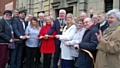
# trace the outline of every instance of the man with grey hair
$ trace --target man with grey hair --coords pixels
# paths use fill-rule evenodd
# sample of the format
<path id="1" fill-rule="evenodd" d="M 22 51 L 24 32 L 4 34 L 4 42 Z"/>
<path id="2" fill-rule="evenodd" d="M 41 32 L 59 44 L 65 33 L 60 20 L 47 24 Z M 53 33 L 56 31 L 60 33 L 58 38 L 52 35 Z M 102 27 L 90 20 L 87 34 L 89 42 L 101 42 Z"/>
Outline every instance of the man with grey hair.
<path id="1" fill-rule="evenodd" d="M 106 13 L 102 12 L 98 14 L 98 21 L 99 27 L 102 32 L 109 26 L 108 23 L 108 21 L 106 19 Z"/>
<path id="2" fill-rule="evenodd" d="M 86 17 L 87 19 L 87 14 L 84 12 L 83 11 L 80 15 L 80 20 L 82 20 L 83 21 Z"/>
<path id="3" fill-rule="evenodd" d="M 92 18 L 94 22 L 94 24 L 97 24 L 98 22 L 98 15 L 96 14 L 94 14 Z"/>
<path id="4" fill-rule="evenodd" d="M 76 45 L 73 46 L 79 50 L 79 55 L 75 64 L 76 67 L 79 68 L 92 68 L 93 67 L 93 63 L 94 61 L 92 59 L 95 59 L 96 55 L 96 48 L 98 44 L 98 40 L 95 34 L 96 33 L 100 32 L 99 31 L 99 30 L 95 25 L 94 27 L 94 23 L 92 19 L 90 18 L 85 18 L 84 21 L 84 26 L 86 29 L 86 30 L 83 36 L 82 42 Z M 92 58 L 91 57 L 88 53 L 88 52 L 92 54 L 91 55 L 94 57 Z"/>
<path id="5" fill-rule="evenodd" d="M 45 15 L 44 13 L 39 13 L 39 20 L 40 28 L 43 24 Z"/>
<path id="6" fill-rule="evenodd" d="M 97 47 L 97 51 L 98 49 L 95 64 L 95 68 L 120 68 L 120 21 L 119 23 L 120 19 L 120 13 L 119 9 L 111 9 L 113 10 L 109 10 L 107 13 L 108 21 L 109 26 L 103 33 L 102 35 L 102 33 L 96 34 L 97 37 L 99 41 L 99 45 Z"/>
<path id="7" fill-rule="evenodd" d="M 62 8 L 59 12 L 59 16 L 54 22 L 53 26 L 48 32 L 45 36 L 45 37 L 49 37 L 49 35 L 51 35 L 55 30 L 56 32 L 56 34 L 61 35 L 63 31 L 65 24 L 66 11 L 63 9 Z M 61 41 L 59 39 L 55 38 L 55 42 L 56 46 L 55 45 L 56 49 L 55 47 L 56 50 L 54 54 L 53 64 L 53 68 L 58 68 L 58 64 L 57 66 L 60 55 L 60 51 L 61 53 L 60 49 L 60 45 Z"/>

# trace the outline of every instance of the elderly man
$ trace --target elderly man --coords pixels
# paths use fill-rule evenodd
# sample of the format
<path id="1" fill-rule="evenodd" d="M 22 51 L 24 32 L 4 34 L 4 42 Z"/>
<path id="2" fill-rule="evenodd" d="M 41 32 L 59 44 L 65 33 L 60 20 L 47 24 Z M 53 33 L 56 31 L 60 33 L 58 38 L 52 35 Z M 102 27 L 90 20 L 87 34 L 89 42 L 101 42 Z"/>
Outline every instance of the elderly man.
<path id="1" fill-rule="evenodd" d="M 94 22 L 94 24 L 97 24 L 98 22 L 98 15 L 96 14 L 94 14 L 92 18 Z"/>
<path id="2" fill-rule="evenodd" d="M 59 16 L 55 21 L 52 28 L 50 29 L 46 35 L 48 37 L 50 35 L 56 30 L 56 34 L 57 34 L 61 35 L 63 31 L 65 24 L 66 11 L 63 9 L 62 8 L 59 12 Z M 56 52 L 54 54 L 53 64 L 53 68 L 58 68 L 58 65 L 57 64 L 59 59 L 60 53 L 60 45 L 61 41 L 59 39 L 55 38 L 56 50 Z"/>
<path id="3" fill-rule="evenodd" d="M 100 26 L 98 22 L 98 15 L 96 14 L 95 13 L 92 17 L 93 20 L 96 27 L 100 28 Z"/>
<path id="4" fill-rule="evenodd" d="M 100 29 L 102 32 L 109 26 L 108 23 L 108 21 L 106 19 L 106 13 L 102 12 L 103 13 L 99 13 L 98 16 L 98 21 Z"/>
<path id="5" fill-rule="evenodd" d="M 83 36 L 82 42 L 80 43 L 78 44 L 80 45 L 74 45 L 74 47 L 79 49 L 79 55 L 77 60 L 75 64 L 76 67 L 79 68 L 92 68 L 93 66 L 93 60 L 91 59 L 95 59 L 96 53 L 96 48 L 98 44 L 98 41 L 96 35 L 94 34 L 99 32 L 99 30 L 95 25 L 94 27 L 94 23 L 91 18 L 85 18 L 84 21 L 84 25 L 87 30 L 86 30 L 84 35 Z M 84 51 L 85 50 L 86 50 L 90 52 L 93 56 L 95 58 L 91 58 L 89 54 Z"/>
<path id="6" fill-rule="evenodd" d="M 44 21 L 44 17 L 45 17 L 44 13 L 39 13 L 39 22 L 40 26 L 42 26 Z"/>
<path id="7" fill-rule="evenodd" d="M 80 15 L 80 20 L 84 20 L 87 16 L 88 15 L 84 12 L 83 11 Z"/>

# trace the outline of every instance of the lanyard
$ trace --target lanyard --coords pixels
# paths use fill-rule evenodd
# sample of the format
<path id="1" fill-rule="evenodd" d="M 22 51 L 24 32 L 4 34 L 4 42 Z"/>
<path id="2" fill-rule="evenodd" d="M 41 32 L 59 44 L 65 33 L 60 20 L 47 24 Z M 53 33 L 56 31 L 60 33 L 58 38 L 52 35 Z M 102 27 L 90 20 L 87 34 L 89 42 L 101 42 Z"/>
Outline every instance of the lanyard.
<path id="1" fill-rule="evenodd" d="M 9 22 L 3 18 L 7 24 L 9 26 L 11 30 L 11 34 L 13 35 L 13 29 L 11 23 L 11 21 Z"/>

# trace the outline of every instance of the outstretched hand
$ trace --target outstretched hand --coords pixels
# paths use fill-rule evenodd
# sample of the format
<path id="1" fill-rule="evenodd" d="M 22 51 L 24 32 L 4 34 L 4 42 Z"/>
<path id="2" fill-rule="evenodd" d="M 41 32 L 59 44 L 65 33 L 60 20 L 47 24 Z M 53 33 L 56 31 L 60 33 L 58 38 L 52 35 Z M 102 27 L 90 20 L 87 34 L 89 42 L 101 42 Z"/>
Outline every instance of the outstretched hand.
<path id="1" fill-rule="evenodd" d="M 92 13 L 94 12 L 93 8 L 91 7 L 90 6 L 89 12 Z"/>

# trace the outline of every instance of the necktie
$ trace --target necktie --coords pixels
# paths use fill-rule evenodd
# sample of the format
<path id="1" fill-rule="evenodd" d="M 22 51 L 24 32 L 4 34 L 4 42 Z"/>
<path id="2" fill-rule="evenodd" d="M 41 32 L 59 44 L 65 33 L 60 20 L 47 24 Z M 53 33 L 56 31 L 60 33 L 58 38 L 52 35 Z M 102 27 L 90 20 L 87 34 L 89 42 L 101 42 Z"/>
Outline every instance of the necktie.
<path id="1" fill-rule="evenodd" d="M 14 39 L 14 34 L 13 29 L 11 23 L 11 21 L 9 21 L 9 22 L 5 20 L 6 22 L 9 26 L 11 30 L 11 39 Z M 8 44 L 8 48 L 13 49 L 15 49 L 15 45 L 13 41 L 12 43 L 10 43 Z"/>
<path id="2" fill-rule="evenodd" d="M 42 20 L 41 22 L 40 20 L 40 26 L 44 25 L 43 24 Z"/>
<path id="3" fill-rule="evenodd" d="M 23 20 L 20 21 L 22 21 L 23 28 L 25 31 L 25 24 Z"/>
<path id="4" fill-rule="evenodd" d="M 62 24 L 63 26 L 64 22 L 62 19 Z"/>

